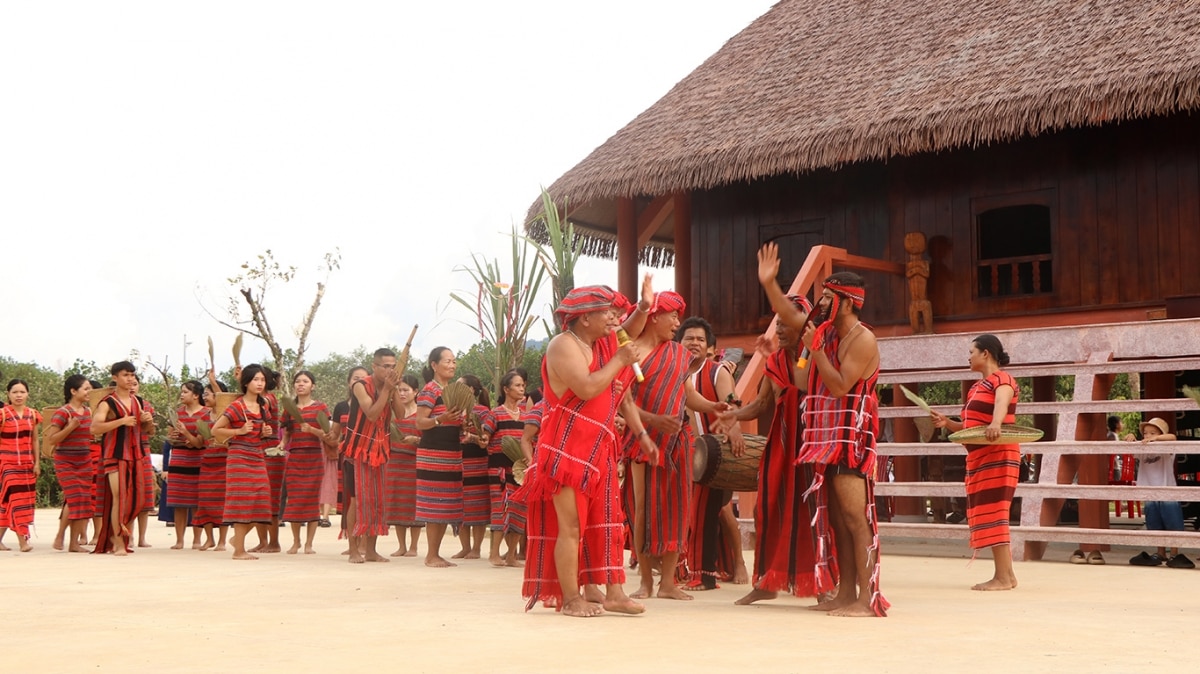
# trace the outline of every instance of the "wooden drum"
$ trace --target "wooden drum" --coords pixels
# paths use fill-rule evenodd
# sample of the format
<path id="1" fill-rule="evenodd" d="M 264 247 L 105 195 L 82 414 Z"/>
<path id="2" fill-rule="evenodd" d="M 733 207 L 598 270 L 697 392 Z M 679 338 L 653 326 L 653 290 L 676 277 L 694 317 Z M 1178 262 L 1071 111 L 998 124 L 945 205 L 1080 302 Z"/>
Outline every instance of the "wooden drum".
<path id="1" fill-rule="evenodd" d="M 744 434 L 746 453 L 740 457 L 734 457 L 728 436 L 707 434 L 698 436 L 693 457 L 693 477 L 695 482 L 716 489 L 731 491 L 752 492 L 756 491 L 758 486 L 758 473 L 765 447 L 766 440 L 765 436 Z"/>

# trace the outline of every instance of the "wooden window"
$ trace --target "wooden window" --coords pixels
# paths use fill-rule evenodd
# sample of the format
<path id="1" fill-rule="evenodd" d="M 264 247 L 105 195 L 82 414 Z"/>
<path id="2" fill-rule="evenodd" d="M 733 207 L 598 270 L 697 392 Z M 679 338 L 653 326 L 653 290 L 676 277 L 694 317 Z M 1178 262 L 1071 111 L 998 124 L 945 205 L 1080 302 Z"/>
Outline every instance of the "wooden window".
<path id="1" fill-rule="evenodd" d="M 977 297 L 992 298 L 1048 294 L 1053 292 L 1053 242 L 1051 210 L 1047 204 L 1027 203 L 1015 205 L 1003 206 L 976 212 L 976 279 Z"/>

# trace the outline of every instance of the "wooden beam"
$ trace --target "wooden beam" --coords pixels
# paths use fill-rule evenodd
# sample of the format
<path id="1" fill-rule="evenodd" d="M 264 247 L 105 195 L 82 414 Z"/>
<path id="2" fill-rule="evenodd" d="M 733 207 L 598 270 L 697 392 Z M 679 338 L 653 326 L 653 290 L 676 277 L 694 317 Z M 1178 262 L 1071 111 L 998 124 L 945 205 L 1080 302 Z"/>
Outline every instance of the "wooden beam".
<path id="1" fill-rule="evenodd" d="M 656 197 L 637 218 L 637 242 L 639 250 L 647 245 L 653 236 L 672 213 L 675 205 L 674 196 L 669 194 Z"/>
<path id="2" fill-rule="evenodd" d="M 675 247 L 675 291 L 683 297 L 688 304 L 694 304 L 692 293 L 692 276 L 691 213 L 690 192 L 679 192 L 672 196 L 674 220 L 673 235 Z"/>
<path id="3" fill-rule="evenodd" d="M 617 252 L 618 274 L 618 290 L 628 298 L 638 298 L 638 268 L 639 254 L 641 247 L 638 243 L 638 238 L 635 208 L 633 200 L 627 197 L 618 197 L 617 202 Z"/>

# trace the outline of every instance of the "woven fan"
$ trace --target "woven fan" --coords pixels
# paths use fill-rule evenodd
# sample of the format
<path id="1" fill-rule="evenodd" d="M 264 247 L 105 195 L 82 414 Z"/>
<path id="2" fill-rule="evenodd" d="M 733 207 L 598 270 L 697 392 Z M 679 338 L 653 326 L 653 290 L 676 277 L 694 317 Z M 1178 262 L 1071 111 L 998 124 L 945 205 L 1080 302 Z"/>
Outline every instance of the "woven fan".
<path id="1" fill-rule="evenodd" d="M 316 419 L 319 427 L 326 433 L 330 432 L 331 428 L 330 417 L 323 410 L 319 410 L 316 415 Z"/>
<path id="2" fill-rule="evenodd" d="M 236 368 L 240 369 L 240 357 L 243 345 L 243 334 L 239 332 L 235 339 L 232 348 L 232 354 L 235 365 Z"/>
<path id="3" fill-rule="evenodd" d="M 524 458 L 514 461 L 513 470 L 514 480 L 518 485 L 522 485 L 524 483 L 527 472 L 529 468 L 528 464 Z"/>
<path id="4" fill-rule="evenodd" d="M 1030 442 L 1035 442 L 1043 437 L 1043 431 L 1035 428 L 1016 425 L 1004 424 L 1001 428 L 1001 434 L 994 442 L 986 439 L 987 426 L 978 426 L 961 430 L 950 435 L 948 439 L 952 442 L 970 445 L 997 444 L 1008 444 Z"/>
<path id="5" fill-rule="evenodd" d="M 474 391 L 468 385 L 456 381 L 447 384 L 442 393 L 442 399 L 448 411 L 455 412 L 472 410 L 476 402 Z"/>
<path id="6" fill-rule="evenodd" d="M 1189 397 L 1194 401 L 1200 406 L 1200 389 L 1190 386 L 1185 385 L 1182 388 L 1183 393 Z"/>
<path id="7" fill-rule="evenodd" d="M 391 443 L 399 445 L 403 443 L 403 435 L 395 424 L 394 422 L 388 425 L 389 431 L 389 438 Z"/>
<path id="8" fill-rule="evenodd" d="M 279 402 L 297 428 L 303 422 L 303 415 L 301 410 L 295 400 L 290 396 L 286 396 L 279 397 Z"/>
<path id="9" fill-rule="evenodd" d="M 904 386 L 900 385 L 902 392 L 908 399 L 927 413 L 931 413 L 932 411 L 930 405 L 922 398 Z"/>
<path id="10" fill-rule="evenodd" d="M 504 455 L 515 463 L 523 458 L 524 454 L 520 442 L 517 438 L 510 436 L 502 437 L 501 446 Z"/>
<path id="11" fill-rule="evenodd" d="M 263 453 L 267 456 L 272 456 L 272 457 L 285 455 L 286 453 L 282 445 L 277 445 L 275 446 L 266 448 Z"/>
<path id="12" fill-rule="evenodd" d="M 197 432 L 204 440 L 212 440 L 214 437 L 210 426 L 205 420 L 196 420 L 196 426 Z"/>

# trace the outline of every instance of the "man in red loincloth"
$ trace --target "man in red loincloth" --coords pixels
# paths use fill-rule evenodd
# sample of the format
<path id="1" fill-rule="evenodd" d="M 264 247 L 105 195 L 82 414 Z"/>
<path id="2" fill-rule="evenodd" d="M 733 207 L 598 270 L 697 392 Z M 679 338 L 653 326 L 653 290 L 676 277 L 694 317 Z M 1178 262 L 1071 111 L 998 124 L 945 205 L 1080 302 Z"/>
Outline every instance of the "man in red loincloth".
<path id="1" fill-rule="evenodd" d="M 110 552 L 122 556 L 132 550 L 129 546 L 132 523 L 137 517 L 142 505 L 140 490 L 144 488 L 143 461 L 146 449 L 142 442 L 143 434 L 153 434 L 154 428 L 153 415 L 144 410 L 133 392 L 137 384 L 137 377 L 134 365 L 127 360 L 113 364 L 110 370 L 116 390 L 101 400 L 94 411 L 91 430 L 94 435 L 101 437 L 101 481 L 104 488 L 103 520 L 94 554 Z"/>

